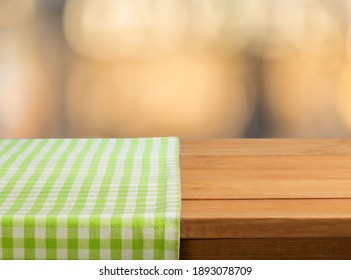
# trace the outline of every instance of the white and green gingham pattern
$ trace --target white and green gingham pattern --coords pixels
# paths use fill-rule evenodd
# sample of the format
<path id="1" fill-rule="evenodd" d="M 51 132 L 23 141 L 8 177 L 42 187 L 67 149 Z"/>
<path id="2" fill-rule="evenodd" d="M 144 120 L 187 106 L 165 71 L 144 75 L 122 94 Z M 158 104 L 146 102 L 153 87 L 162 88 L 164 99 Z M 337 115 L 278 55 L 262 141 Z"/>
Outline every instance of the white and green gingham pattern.
<path id="1" fill-rule="evenodd" d="M 180 187 L 179 162 L 178 157 L 179 143 L 176 137 L 164 138 L 114 139 L 40 139 L 0 140 L 0 259 L 177 259 L 179 254 Z"/>

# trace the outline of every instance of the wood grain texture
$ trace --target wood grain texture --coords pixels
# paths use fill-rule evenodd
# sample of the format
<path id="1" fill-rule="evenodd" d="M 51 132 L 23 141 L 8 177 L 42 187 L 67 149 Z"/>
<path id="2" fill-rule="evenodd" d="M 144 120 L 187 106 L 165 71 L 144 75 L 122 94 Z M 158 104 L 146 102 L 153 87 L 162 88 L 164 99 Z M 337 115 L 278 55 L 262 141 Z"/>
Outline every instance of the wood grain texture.
<path id="1" fill-rule="evenodd" d="M 317 200 L 309 199 L 307 200 L 210 200 L 212 201 L 200 200 L 193 201 L 188 200 L 182 202 L 181 238 L 185 239 L 192 238 L 258 238 L 281 237 L 346 237 L 351 236 L 351 200 Z"/>
<path id="2" fill-rule="evenodd" d="M 254 156 L 254 157 L 267 155 L 280 156 L 289 156 L 293 155 L 298 156 L 351 156 L 351 139 L 182 139 L 180 143 L 181 147 L 181 155 L 204 155 L 208 156 L 212 155 L 222 155 L 226 156 L 230 155 L 239 156 Z"/>
<path id="3" fill-rule="evenodd" d="M 291 199 L 308 198 L 312 199 L 325 198 L 351 198 L 351 140 L 302 140 L 280 139 L 244 139 L 239 140 L 231 139 L 205 140 L 182 140 L 180 154 L 182 189 L 182 198 L 192 200 L 205 199 L 209 200 L 216 199 Z"/>
<path id="4" fill-rule="evenodd" d="M 236 239 L 194 239 L 182 240 L 180 247 L 180 259 L 189 260 L 193 259 L 200 260 L 265 260 L 327 260 L 331 259 L 336 260 L 347 260 L 351 259 L 351 238 L 238 238 Z"/>
<path id="5" fill-rule="evenodd" d="M 182 189 L 181 235 L 182 240 L 261 238 L 265 239 L 294 238 L 344 238 L 351 237 L 351 140 L 335 139 L 211 139 L 185 140 L 181 140 L 180 156 Z"/>

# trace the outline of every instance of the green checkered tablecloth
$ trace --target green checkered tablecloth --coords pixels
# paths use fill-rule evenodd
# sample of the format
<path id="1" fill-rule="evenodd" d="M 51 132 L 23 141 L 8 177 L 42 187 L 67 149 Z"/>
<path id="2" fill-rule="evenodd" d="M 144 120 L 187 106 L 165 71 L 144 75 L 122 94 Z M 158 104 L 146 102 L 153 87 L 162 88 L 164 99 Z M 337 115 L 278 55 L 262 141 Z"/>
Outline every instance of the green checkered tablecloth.
<path id="1" fill-rule="evenodd" d="M 0 259 L 177 259 L 179 255 L 180 191 L 179 158 L 179 142 L 176 137 L 164 138 L 112 139 L 26 139 L 14 140 L 6 139 L 0 140 Z"/>

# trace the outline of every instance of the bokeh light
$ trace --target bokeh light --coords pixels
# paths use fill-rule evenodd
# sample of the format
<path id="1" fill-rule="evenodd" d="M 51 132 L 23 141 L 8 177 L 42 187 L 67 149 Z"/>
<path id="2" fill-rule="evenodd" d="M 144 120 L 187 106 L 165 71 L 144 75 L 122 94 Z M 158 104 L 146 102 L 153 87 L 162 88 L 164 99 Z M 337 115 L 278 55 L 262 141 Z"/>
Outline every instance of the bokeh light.
<path id="1" fill-rule="evenodd" d="M 31 0 L 21 1 L 0 0 L 0 137 L 141 137 L 146 136 L 219 137 L 348 137 L 351 133 L 351 5 L 349 0 L 326 1 L 322 0 L 134 0 Z"/>

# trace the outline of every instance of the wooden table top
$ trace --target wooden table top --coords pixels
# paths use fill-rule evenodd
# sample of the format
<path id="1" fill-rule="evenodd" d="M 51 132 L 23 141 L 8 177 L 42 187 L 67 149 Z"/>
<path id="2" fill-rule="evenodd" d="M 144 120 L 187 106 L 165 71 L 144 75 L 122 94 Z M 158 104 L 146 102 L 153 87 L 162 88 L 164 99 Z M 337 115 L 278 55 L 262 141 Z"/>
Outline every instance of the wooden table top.
<path id="1" fill-rule="evenodd" d="M 234 238 L 274 238 L 351 237 L 351 140 L 327 139 L 314 140 L 290 139 L 215 139 L 188 140 L 183 139 L 180 146 L 180 157 L 182 189 L 181 239 Z"/>

